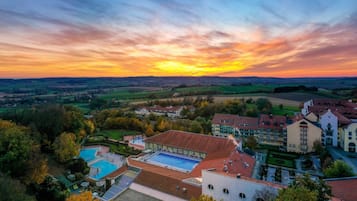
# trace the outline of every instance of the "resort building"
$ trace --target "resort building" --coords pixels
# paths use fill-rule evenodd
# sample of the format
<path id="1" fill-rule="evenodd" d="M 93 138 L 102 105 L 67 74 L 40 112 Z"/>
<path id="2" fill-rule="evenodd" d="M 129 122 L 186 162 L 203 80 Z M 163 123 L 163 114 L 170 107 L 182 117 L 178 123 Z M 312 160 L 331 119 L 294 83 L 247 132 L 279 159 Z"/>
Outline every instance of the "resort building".
<path id="1" fill-rule="evenodd" d="M 151 114 L 157 115 L 160 116 L 167 116 L 171 118 L 176 118 L 181 116 L 181 113 L 184 107 L 182 106 L 172 106 L 164 107 L 156 105 L 149 107 L 143 107 L 137 110 L 135 110 L 135 113 L 138 115 L 145 116 Z"/>
<path id="2" fill-rule="evenodd" d="M 332 113 L 330 109 L 327 110 L 327 111 L 320 116 L 319 121 L 321 128 L 323 132 L 322 139 L 322 144 L 329 146 L 334 146 L 335 148 L 338 144 L 338 120 L 337 116 Z"/>
<path id="3" fill-rule="evenodd" d="M 349 152 L 357 152 L 356 146 L 357 144 L 357 122 L 353 122 L 346 126 L 347 127 L 342 128 L 341 135 L 341 139 L 343 139 L 341 142 L 341 147 L 344 151 Z"/>
<path id="4" fill-rule="evenodd" d="M 212 121 L 212 135 L 220 137 L 226 137 L 232 135 L 238 139 L 242 136 L 244 138 L 248 136 L 255 136 L 259 144 L 273 145 L 276 146 L 285 147 L 286 130 L 286 126 L 288 119 L 284 116 L 270 115 L 262 114 L 257 118 L 248 117 L 244 117 L 236 115 L 224 114 L 215 114 Z"/>
<path id="5" fill-rule="evenodd" d="M 149 195 L 161 200 L 189 200 L 193 197 L 199 197 L 207 186 L 203 184 L 205 179 L 210 179 L 203 176 L 203 171 L 208 170 L 215 171 L 221 174 L 234 175 L 240 174 L 243 180 L 259 182 L 262 181 L 251 179 L 255 163 L 255 159 L 251 156 L 241 151 L 241 144 L 232 137 L 224 138 L 180 131 L 175 131 L 171 130 L 149 138 L 145 139 L 145 152 L 149 153 L 134 157 L 130 157 L 127 162 L 129 166 L 140 168 L 141 172 L 130 186 L 130 189 L 134 190 L 143 194 Z M 223 199 L 226 200 L 235 200 L 233 199 Z"/>
<path id="6" fill-rule="evenodd" d="M 229 174 L 218 171 L 212 170 L 202 170 L 202 194 L 204 194 L 212 197 L 216 200 L 233 201 L 237 200 L 258 201 L 265 201 L 272 200 L 278 193 L 278 189 L 284 188 L 280 185 L 267 182 L 244 177 L 239 174 Z"/>
<path id="7" fill-rule="evenodd" d="M 313 151 L 313 143 L 316 141 L 321 141 L 322 132 L 321 128 L 304 118 L 298 117 L 297 118 L 294 123 L 291 124 L 287 126 L 287 151 L 289 152 L 304 153 L 308 153 Z"/>
<path id="8" fill-rule="evenodd" d="M 301 113 L 306 117 L 311 114 L 315 114 L 318 118 L 318 122 L 323 130 L 322 141 L 321 141 L 323 145 L 338 147 L 336 146 L 344 147 L 344 140 L 343 134 L 341 128 L 347 126 L 351 121 L 351 119 L 357 119 L 357 104 L 349 101 L 344 100 L 328 99 L 313 99 L 304 103 Z"/>

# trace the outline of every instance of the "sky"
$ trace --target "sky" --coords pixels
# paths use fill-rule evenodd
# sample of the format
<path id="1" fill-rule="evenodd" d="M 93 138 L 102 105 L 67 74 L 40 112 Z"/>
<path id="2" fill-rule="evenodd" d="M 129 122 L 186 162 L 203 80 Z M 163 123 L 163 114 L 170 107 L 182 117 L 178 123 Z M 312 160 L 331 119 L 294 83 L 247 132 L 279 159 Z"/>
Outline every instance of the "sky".
<path id="1" fill-rule="evenodd" d="M 357 1 L 353 0 L 49 0 L 0 0 L 0 78 L 80 77 L 116 77 L 139 76 L 230 76 L 291 77 L 322 77 L 357 76 Z"/>

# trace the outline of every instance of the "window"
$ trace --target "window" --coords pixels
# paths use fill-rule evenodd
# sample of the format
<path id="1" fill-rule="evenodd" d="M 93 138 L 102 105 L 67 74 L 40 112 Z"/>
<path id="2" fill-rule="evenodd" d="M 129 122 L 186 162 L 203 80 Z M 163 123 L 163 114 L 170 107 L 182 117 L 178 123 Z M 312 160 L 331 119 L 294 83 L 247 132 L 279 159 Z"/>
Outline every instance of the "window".
<path id="1" fill-rule="evenodd" d="M 246 197 L 247 196 L 243 193 L 239 193 L 239 197 L 242 199 L 245 199 Z"/>
<path id="2" fill-rule="evenodd" d="M 212 184 L 208 184 L 208 189 L 213 190 L 214 188 Z"/>
<path id="3" fill-rule="evenodd" d="M 223 193 L 228 194 L 229 194 L 229 190 L 226 188 L 224 188 L 223 191 Z"/>

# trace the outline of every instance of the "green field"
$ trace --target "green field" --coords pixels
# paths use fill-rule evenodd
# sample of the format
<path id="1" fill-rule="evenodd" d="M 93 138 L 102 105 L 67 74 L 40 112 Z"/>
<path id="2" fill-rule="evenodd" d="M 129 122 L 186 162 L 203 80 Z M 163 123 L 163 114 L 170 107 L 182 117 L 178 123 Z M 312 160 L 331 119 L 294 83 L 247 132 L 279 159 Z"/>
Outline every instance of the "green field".
<path id="1" fill-rule="evenodd" d="M 108 137 L 109 138 L 117 140 L 123 140 L 123 136 L 130 135 L 136 135 L 141 134 L 137 131 L 129 130 L 105 130 L 95 133 L 95 135 Z"/>
<path id="2" fill-rule="evenodd" d="M 89 113 L 90 111 L 89 104 L 87 103 L 73 103 L 75 104 L 70 104 L 68 105 L 72 105 L 78 108 L 85 114 Z"/>
<path id="3" fill-rule="evenodd" d="M 295 168 L 295 161 L 293 161 L 299 157 L 299 155 L 290 153 L 285 153 L 270 151 L 267 158 L 267 163 L 272 165 L 281 166 L 289 168 Z"/>
<path id="4" fill-rule="evenodd" d="M 272 112 L 272 114 L 277 115 L 286 115 L 286 114 L 290 116 L 293 116 L 295 112 L 299 112 L 300 111 L 298 107 L 292 106 L 285 106 L 284 104 L 282 108 L 279 107 L 279 105 L 273 105 Z"/>
<path id="5" fill-rule="evenodd" d="M 106 94 L 100 95 L 100 97 L 106 100 L 116 99 L 117 100 L 121 100 L 140 99 L 142 100 L 159 98 L 171 97 L 174 92 L 171 92 L 173 91 L 167 89 L 151 91 L 136 91 L 125 89 L 123 90 L 119 90 L 111 92 Z"/>
<path id="6" fill-rule="evenodd" d="M 177 88 L 173 91 L 184 94 L 187 93 L 194 93 L 198 94 L 200 93 L 204 94 L 206 92 L 216 92 L 216 94 L 229 94 L 250 93 L 269 93 L 273 91 L 274 87 L 273 85 L 262 85 L 259 84 L 255 85 L 251 85 L 231 86 L 209 86 L 193 87 Z"/>

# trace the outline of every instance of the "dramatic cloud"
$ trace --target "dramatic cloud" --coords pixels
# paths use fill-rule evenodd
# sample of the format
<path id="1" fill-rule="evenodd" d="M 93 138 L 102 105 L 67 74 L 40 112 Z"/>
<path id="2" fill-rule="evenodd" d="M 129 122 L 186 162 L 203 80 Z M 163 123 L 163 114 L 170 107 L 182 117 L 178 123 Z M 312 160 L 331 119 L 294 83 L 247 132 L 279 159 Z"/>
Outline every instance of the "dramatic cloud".
<path id="1" fill-rule="evenodd" d="M 323 76 L 357 76 L 357 13 L 357 2 L 348 0 L 334 1 L 303 0 L 299 1 L 229 1 L 150 0 L 134 1 L 117 0 L 87 1 L 73 0 L 37 1 L 5 0 L 0 2 L 0 77 L 44 77 L 67 76 L 127 76 L 162 75 L 179 76 L 183 75 L 260 76 L 292 77 Z M 24 5 L 18 8 L 18 4 Z"/>

